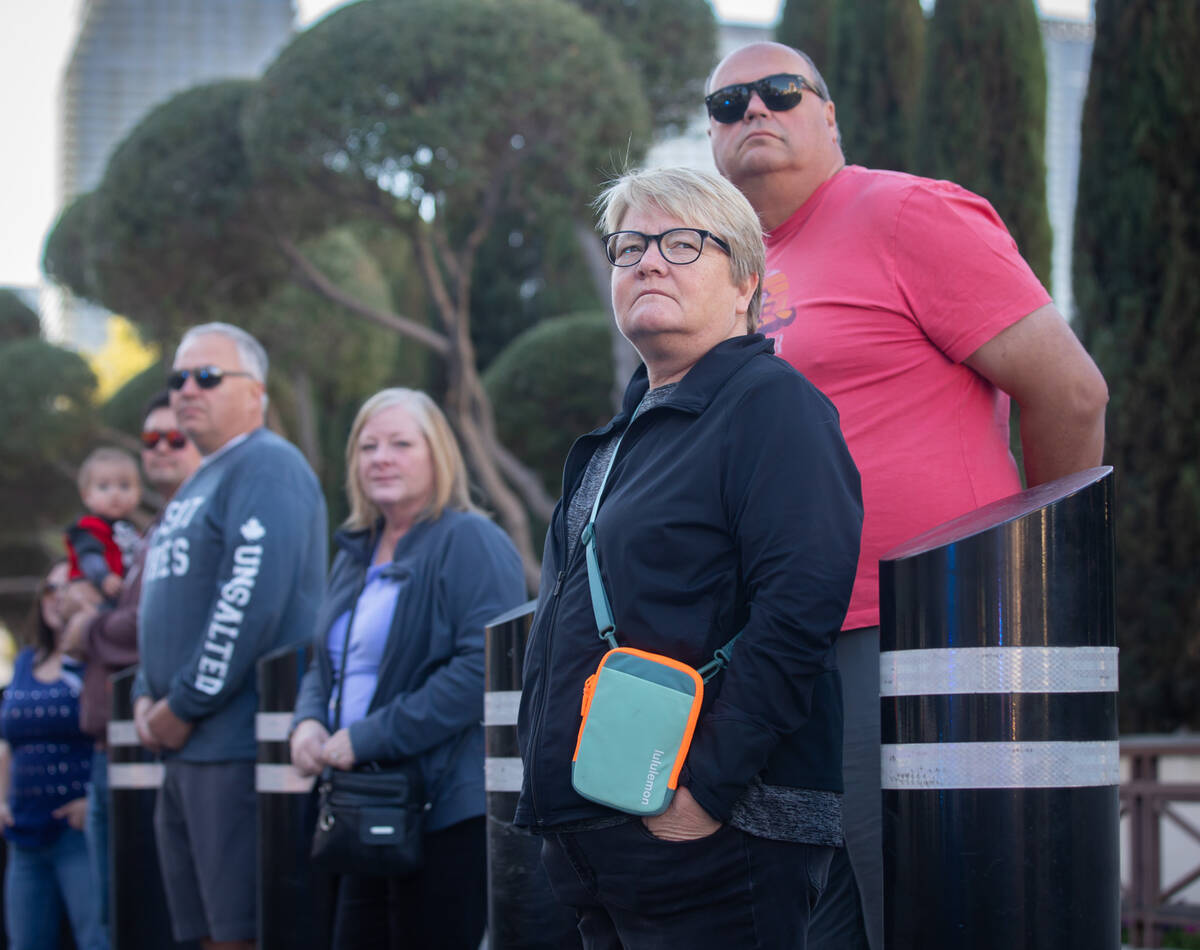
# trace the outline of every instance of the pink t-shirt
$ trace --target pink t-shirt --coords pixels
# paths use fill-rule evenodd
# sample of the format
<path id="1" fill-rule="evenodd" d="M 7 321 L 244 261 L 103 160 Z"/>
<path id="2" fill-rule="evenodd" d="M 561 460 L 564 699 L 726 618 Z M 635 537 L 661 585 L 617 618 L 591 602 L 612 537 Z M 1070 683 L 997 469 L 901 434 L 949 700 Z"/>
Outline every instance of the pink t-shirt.
<path id="1" fill-rule="evenodd" d="M 776 352 L 829 396 L 838 408 L 846 441 L 861 473 L 865 513 L 861 558 L 844 630 L 879 624 L 878 559 L 890 548 L 949 519 L 1020 490 L 1019 472 L 1008 448 L 1009 397 L 961 362 L 998 333 L 1050 301 L 989 202 L 951 183 L 849 165 L 823 184 L 790 218 L 767 236 L 767 265 L 760 330 L 775 340 Z"/>

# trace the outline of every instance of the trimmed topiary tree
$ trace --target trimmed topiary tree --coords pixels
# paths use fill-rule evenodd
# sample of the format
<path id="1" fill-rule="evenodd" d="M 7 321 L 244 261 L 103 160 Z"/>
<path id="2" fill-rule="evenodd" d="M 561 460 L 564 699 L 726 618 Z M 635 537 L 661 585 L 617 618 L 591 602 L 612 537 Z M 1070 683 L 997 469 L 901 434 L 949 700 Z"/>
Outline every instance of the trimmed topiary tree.
<path id="1" fill-rule="evenodd" d="M 926 39 L 926 60 L 916 164 L 922 174 L 953 181 L 989 199 L 1005 222 L 1022 253 L 1045 286 L 1050 286 L 1052 237 L 1046 203 L 1044 150 L 1046 113 L 1046 73 L 1040 28 L 1034 0 L 938 0 Z"/>
<path id="2" fill-rule="evenodd" d="M 827 79 L 832 75 L 836 65 L 837 44 L 836 39 L 836 18 L 838 10 L 838 0 L 786 0 L 775 33 L 775 40 L 803 51 L 810 56 Z"/>
<path id="3" fill-rule="evenodd" d="M 837 108 L 837 118 L 848 163 L 909 172 L 915 169 L 915 134 L 923 65 L 925 21 L 919 0 L 843 0 L 837 6 L 834 33 L 836 49 L 831 72 L 824 72 Z"/>
<path id="4" fill-rule="evenodd" d="M 1106 456 L 1117 472 L 1117 613 L 1121 652 L 1121 722 L 1123 731 L 1165 731 L 1200 726 L 1200 417 L 1200 232 L 1195 210 L 1200 206 L 1200 69 L 1194 52 L 1200 41 L 1200 8 L 1191 0 L 1130 4 L 1117 0 L 1097 0 L 1095 43 L 1082 129 L 1082 156 L 1075 230 L 1073 280 L 1083 339 L 1105 375 L 1110 388 Z"/>
<path id="5" fill-rule="evenodd" d="M 484 376 L 484 384 L 495 408 L 497 428 L 502 439 L 534 469 L 551 495 L 560 496 L 563 463 L 574 439 L 608 420 L 611 415 L 612 354 L 609 346 L 611 315 L 598 311 L 548 319 L 520 335 L 497 357 Z"/>

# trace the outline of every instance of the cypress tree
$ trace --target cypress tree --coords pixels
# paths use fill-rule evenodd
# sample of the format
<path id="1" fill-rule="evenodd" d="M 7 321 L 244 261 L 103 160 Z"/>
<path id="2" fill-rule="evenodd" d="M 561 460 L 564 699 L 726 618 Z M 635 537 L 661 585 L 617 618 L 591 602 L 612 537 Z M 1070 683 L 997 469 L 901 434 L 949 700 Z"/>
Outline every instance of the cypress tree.
<path id="1" fill-rule="evenodd" d="M 786 0 L 775 33 L 776 41 L 803 51 L 811 57 L 826 78 L 831 75 L 834 67 L 835 45 L 835 18 L 839 0 Z"/>
<path id="2" fill-rule="evenodd" d="M 1051 231 L 1046 203 L 1044 150 L 1046 106 L 1046 72 L 1041 35 L 1034 0 L 938 0 L 928 31 L 917 164 L 922 174 L 949 179 L 989 199 L 1005 222 L 1023 254 L 1045 286 L 1050 287 Z"/>
<path id="3" fill-rule="evenodd" d="M 909 171 L 915 167 L 914 140 L 922 71 L 925 23 L 919 0 L 840 0 L 834 25 L 836 44 L 833 70 L 825 72 L 836 106 L 843 147 L 848 162 L 872 167 Z"/>
<path id="4" fill-rule="evenodd" d="M 1106 454 L 1117 475 L 1117 614 L 1121 653 L 1121 718 L 1123 731 L 1170 730 L 1182 726 L 1200 728 L 1200 416 L 1200 228 L 1195 211 L 1200 205 L 1200 70 L 1194 50 L 1200 42 L 1200 10 L 1194 0 L 1096 0 L 1096 36 L 1082 128 L 1082 153 L 1075 230 L 1073 279 L 1084 339 L 1110 386 Z"/>

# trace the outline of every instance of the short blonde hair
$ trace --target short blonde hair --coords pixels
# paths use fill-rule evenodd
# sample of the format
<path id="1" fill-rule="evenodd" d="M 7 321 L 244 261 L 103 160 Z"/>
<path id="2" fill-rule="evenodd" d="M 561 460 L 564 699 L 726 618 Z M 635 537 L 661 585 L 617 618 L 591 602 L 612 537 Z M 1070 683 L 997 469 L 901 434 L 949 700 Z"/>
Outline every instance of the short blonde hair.
<path id="1" fill-rule="evenodd" d="M 757 275 L 758 281 L 746 314 L 747 333 L 757 331 L 765 272 L 765 250 L 760 220 L 747 199 L 733 184 L 715 174 L 683 167 L 631 171 L 609 183 L 594 202 L 606 234 L 621 229 L 622 222 L 631 209 L 643 209 L 650 205 L 690 226 L 709 230 L 729 244 L 731 277 L 735 285 L 740 285 L 752 275 Z"/>
<path id="2" fill-rule="evenodd" d="M 447 509 L 463 511 L 477 511 L 470 499 L 468 479 L 462 455 L 454 434 L 442 411 L 425 392 L 404 388 L 387 388 L 373 395 L 362 405 L 354 420 L 346 446 L 346 489 L 350 513 L 344 524 L 347 529 L 358 530 L 373 527 L 382 515 L 380 509 L 368 499 L 358 479 L 359 439 L 366 424 L 380 412 L 396 407 L 402 408 L 411 415 L 427 441 L 433 469 L 433 499 L 417 520 L 435 520 Z"/>
<path id="3" fill-rule="evenodd" d="M 140 488 L 140 481 L 138 471 L 138 464 L 134 456 L 123 449 L 110 446 L 102 446 L 89 453 L 80 466 L 77 476 L 77 487 L 80 495 L 86 494 L 95 476 L 95 470 L 101 465 L 114 465 L 127 466 L 132 473 L 135 484 Z"/>

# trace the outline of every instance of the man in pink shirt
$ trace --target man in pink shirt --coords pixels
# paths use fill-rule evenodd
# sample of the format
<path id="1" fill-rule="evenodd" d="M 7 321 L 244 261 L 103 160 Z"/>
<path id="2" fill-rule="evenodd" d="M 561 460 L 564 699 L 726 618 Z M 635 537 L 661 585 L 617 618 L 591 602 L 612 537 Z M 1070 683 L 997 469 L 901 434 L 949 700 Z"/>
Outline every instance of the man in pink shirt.
<path id="1" fill-rule="evenodd" d="M 766 231 L 767 263 L 760 331 L 775 339 L 776 351 L 829 396 L 838 408 L 845 437 L 862 477 L 865 514 L 861 558 L 847 618 L 837 646 L 845 696 L 844 800 L 845 849 L 836 858 L 809 932 L 809 950 L 878 950 L 882 946 L 883 904 L 879 765 L 878 558 L 890 548 L 926 529 L 1021 489 L 1020 475 L 1008 447 L 1009 398 L 1018 404 L 1026 482 L 1030 487 L 1101 463 L 1107 390 L 1103 378 L 1023 259 L 989 202 L 951 183 L 845 165 L 833 103 L 816 67 L 807 56 L 781 44 L 759 43 L 734 51 L 719 64 L 708 83 L 709 132 L 716 166 L 749 197 Z"/>

